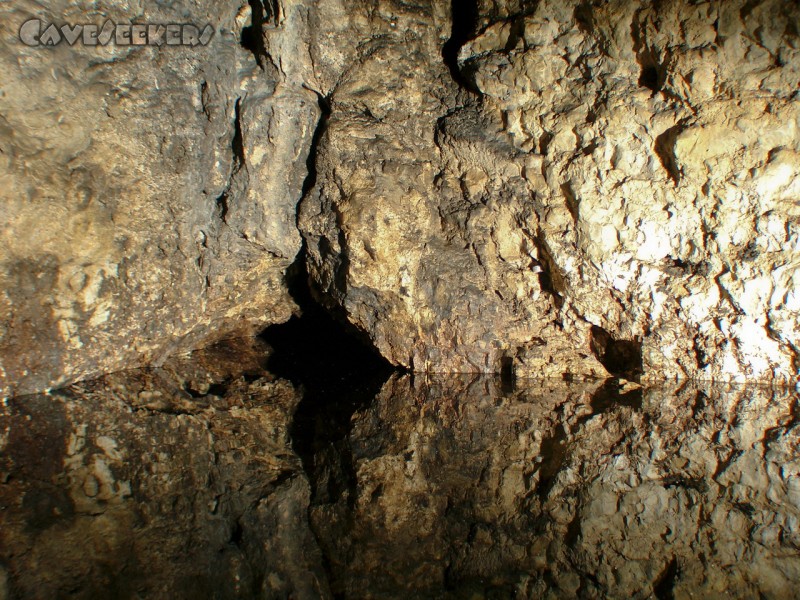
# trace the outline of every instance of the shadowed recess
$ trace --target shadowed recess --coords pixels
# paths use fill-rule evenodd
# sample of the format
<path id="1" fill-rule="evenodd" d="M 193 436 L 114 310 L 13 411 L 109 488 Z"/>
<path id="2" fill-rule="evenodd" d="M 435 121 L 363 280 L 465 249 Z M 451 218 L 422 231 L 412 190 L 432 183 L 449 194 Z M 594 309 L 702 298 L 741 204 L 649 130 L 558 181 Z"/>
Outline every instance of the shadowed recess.
<path id="1" fill-rule="evenodd" d="M 344 437 L 349 430 L 349 420 L 353 412 L 371 401 L 394 370 L 392 366 L 361 338 L 360 333 L 352 326 L 335 318 L 314 300 L 308 284 L 304 250 L 289 271 L 288 280 L 290 293 L 301 310 L 300 316 L 294 316 L 286 323 L 267 328 L 260 336 L 275 350 L 267 364 L 267 368 L 276 375 L 302 388 L 303 397 L 296 412 L 292 433 L 295 449 L 304 461 L 317 450 Z"/>
<path id="2" fill-rule="evenodd" d="M 642 343 L 634 340 L 617 340 L 605 330 L 597 326 L 591 326 L 591 349 L 603 366 L 613 375 L 638 382 L 643 369 L 642 354 Z"/>
<path id="3" fill-rule="evenodd" d="M 476 32 L 478 13 L 478 5 L 477 0 L 452 0 L 451 6 L 452 24 L 451 37 L 443 47 L 442 56 L 446 65 L 449 69 L 454 80 L 461 86 L 465 88 L 471 88 L 463 76 L 458 65 L 458 53 L 461 48 Z"/>

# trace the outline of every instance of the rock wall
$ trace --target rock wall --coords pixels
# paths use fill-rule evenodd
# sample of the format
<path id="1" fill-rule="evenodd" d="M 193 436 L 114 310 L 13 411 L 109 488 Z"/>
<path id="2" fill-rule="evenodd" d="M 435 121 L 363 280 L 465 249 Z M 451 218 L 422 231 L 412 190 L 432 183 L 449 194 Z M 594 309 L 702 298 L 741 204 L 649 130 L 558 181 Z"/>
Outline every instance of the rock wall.
<path id="1" fill-rule="evenodd" d="M 363 46 L 368 49 L 333 90 L 332 111 L 318 154 L 318 184 L 302 203 L 300 226 L 308 243 L 308 268 L 323 300 L 341 309 L 393 363 L 424 371 L 511 371 L 528 376 L 617 374 L 629 378 L 685 377 L 796 382 L 798 377 L 798 269 L 800 265 L 798 135 L 800 67 L 797 4 L 778 0 L 763 2 L 518 2 L 489 0 L 476 3 L 473 20 L 448 33 L 461 49 L 444 44 L 435 2 L 396 8 L 394 29 Z"/>
<path id="2" fill-rule="evenodd" d="M 0 96 L 0 188 L 4 207 L 0 231 L 0 395 L 19 394 L 58 386 L 75 379 L 162 360 L 171 353 L 195 348 L 231 335 L 245 335 L 290 317 L 293 307 L 283 280 L 285 268 L 293 262 L 302 242 L 294 222 L 307 171 L 306 162 L 320 111 L 315 93 L 303 88 L 294 62 L 306 36 L 295 13 L 280 11 L 278 5 L 236 1 L 159 3 L 97 2 L 4 3 L 2 10 L 3 46 L 0 52 L 3 92 Z M 212 26 L 214 35 L 206 46 L 139 46 L 67 44 L 30 47 L 18 40 L 18 29 L 33 17 L 45 23 L 70 24 L 188 23 Z M 267 60 L 270 50 L 281 53 L 280 65 Z"/>
<path id="3" fill-rule="evenodd" d="M 46 7 L 4 3 L 0 107 L 0 186 L 4 208 L 0 230 L 0 396 L 26 393 L 141 364 L 284 321 L 295 311 L 284 278 L 305 240 L 309 275 L 318 301 L 356 326 L 389 361 L 418 371 L 503 372 L 526 376 L 621 376 L 629 379 L 674 377 L 798 381 L 799 154 L 797 2 L 581 1 L 511 1 L 287 0 L 185 1 L 149 5 L 54 2 Z M 48 23 L 209 23 L 215 33 L 209 45 L 160 47 L 81 44 L 31 47 L 18 40 L 20 26 L 33 17 Z"/>

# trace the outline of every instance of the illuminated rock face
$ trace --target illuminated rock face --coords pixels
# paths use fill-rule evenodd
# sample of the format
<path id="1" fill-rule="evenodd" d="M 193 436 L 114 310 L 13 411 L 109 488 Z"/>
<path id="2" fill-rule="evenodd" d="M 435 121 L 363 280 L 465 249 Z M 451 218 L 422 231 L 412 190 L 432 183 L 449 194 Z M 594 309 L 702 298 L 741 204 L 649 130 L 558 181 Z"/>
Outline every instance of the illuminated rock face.
<path id="1" fill-rule="evenodd" d="M 342 309 L 393 363 L 428 371 L 510 371 L 532 376 L 617 374 L 654 380 L 663 377 L 798 381 L 800 295 L 800 134 L 798 5 L 777 0 L 757 4 L 741 2 L 563 2 L 514 3 L 480 1 L 473 34 L 446 68 L 441 59 L 442 35 L 434 5 L 395 9 L 394 29 L 363 46 L 360 57 L 333 91 L 331 116 L 320 144 L 317 185 L 302 204 L 300 226 L 308 242 L 308 268 L 324 302 Z"/>
<path id="2" fill-rule="evenodd" d="M 791 2 L 610 2 L 481 0 L 476 2 L 300 0 L 240 1 L 139 4 L 55 3 L 34 10 L 20 2 L 4 7 L 9 37 L 34 16 L 44 23 L 190 23 L 215 29 L 208 45 L 159 47 L 60 45 L 48 49 L 19 43 L 0 56 L 4 92 L 0 95 L 0 174 L 3 214 L 0 232 L 0 396 L 26 393 L 141 364 L 286 320 L 294 309 L 284 278 L 306 240 L 308 270 L 319 301 L 353 322 L 391 362 L 421 371 L 500 371 L 527 376 L 622 376 L 630 379 L 672 377 L 797 381 L 798 365 L 799 257 L 798 6 Z"/>

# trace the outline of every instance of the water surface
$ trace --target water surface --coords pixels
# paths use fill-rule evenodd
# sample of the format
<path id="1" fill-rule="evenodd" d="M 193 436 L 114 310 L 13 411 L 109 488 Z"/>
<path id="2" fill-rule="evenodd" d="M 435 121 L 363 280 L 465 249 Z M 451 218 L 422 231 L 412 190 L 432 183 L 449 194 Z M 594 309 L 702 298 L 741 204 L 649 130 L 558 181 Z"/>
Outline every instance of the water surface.
<path id="1" fill-rule="evenodd" d="M 673 384 L 644 389 L 609 382 L 509 381 L 477 376 L 424 377 L 398 373 L 358 386 L 345 376 L 335 385 L 293 383 L 275 376 L 261 347 L 248 352 L 229 349 L 176 361 L 160 369 L 121 373 L 45 395 L 8 400 L 0 409 L 0 598 L 617 598 L 792 598 L 800 588 L 800 463 L 797 392 L 783 388 Z"/>

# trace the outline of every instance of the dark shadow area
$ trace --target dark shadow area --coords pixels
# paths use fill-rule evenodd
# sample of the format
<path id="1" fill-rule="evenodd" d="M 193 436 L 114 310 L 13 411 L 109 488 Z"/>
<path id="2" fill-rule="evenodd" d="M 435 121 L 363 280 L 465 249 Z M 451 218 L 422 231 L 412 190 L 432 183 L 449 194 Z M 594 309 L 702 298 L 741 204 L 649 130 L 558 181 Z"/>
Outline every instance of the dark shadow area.
<path id="1" fill-rule="evenodd" d="M 453 78 L 461 87 L 474 91 L 474 87 L 465 79 L 458 66 L 458 53 L 461 48 L 476 32 L 478 17 L 478 0 L 452 0 L 451 4 L 452 24 L 451 37 L 442 49 L 442 57 Z"/>
<path id="2" fill-rule="evenodd" d="M 679 167 L 675 158 L 675 146 L 678 136 L 684 131 L 685 127 L 683 123 L 678 124 L 669 128 L 660 135 L 656 137 L 654 144 L 654 151 L 666 172 L 675 185 L 679 184 L 681 177 L 681 172 Z"/>
<path id="3" fill-rule="evenodd" d="M 585 2 L 575 8 L 573 15 L 575 21 L 581 31 L 590 35 L 594 33 L 595 26 L 594 21 L 594 17 L 591 3 Z"/>
<path id="4" fill-rule="evenodd" d="M 658 92 L 661 86 L 659 82 L 660 79 L 659 70 L 653 65 L 642 67 L 638 83 L 642 87 L 647 88 L 654 92 Z"/>
<path id="5" fill-rule="evenodd" d="M 269 56 L 266 50 L 263 34 L 264 27 L 277 26 L 280 16 L 280 6 L 278 0 L 248 0 L 251 11 L 251 24 L 242 29 L 240 40 L 241 46 L 252 53 L 258 65 L 263 69 L 265 68 L 265 60 Z"/>
<path id="6" fill-rule="evenodd" d="M 643 393 L 641 388 L 637 388 L 632 390 L 627 390 L 622 389 L 618 380 L 609 378 L 593 393 L 589 404 L 591 408 L 591 413 L 582 417 L 577 420 L 577 425 L 582 425 L 596 417 L 612 411 L 619 408 L 627 408 L 633 411 L 641 412 L 643 407 Z"/>
<path id="7" fill-rule="evenodd" d="M 539 252 L 539 265 L 541 269 L 538 276 L 540 288 L 551 296 L 556 307 L 560 309 L 564 302 L 564 298 L 566 291 L 566 285 L 562 276 L 548 248 L 541 231 L 536 241 Z"/>
<path id="8" fill-rule="evenodd" d="M 640 67 L 640 76 L 638 80 L 638 85 L 652 91 L 653 96 L 661 91 L 666 81 L 666 70 L 664 66 L 660 64 L 653 50 L 649 47 L 645 45 L 643 31 L 644 23 L 635 18 L 631 25 L 631 31 L 634 44 L 633 49 L 636 55 L 636 59 Z"/>
<path id="9" fill-rule="evenodd" d="M 610 374 L 633 381 L 639 380 L 643 370 L 641 342 L 630 340 L 617 340 L 605 330 L 597 326 L 591 326 L 591 349 L 597 358 Z"/>
<path id="10" fill-rule="evenodd" d="M 261 0 L 249 0 L 249 4 L 251 9 L 251 24 L 242 29 L 240 41 L 241 46 L 252 53 L 258 65 L 263 68 L 266 51 L 264 41 L 262 34 L 262 29 L 268 17 L 266 8 Z"/>
<path id="11" fill-rule="evenodd" d="M 500 362 L 500 366 L 499 379 L 502 392 L 508 394 L 513 393 L 515 389 L 516 379 L 513 356 L 502 356 Z"/>
<path id="12" fill-rule="evenodd" d="M 316 184 L 317 178 L 317 158 L 320 141 L 327 127 L 328 120 L 331 113 L 331 100 L 330 96 L 326 97 L 315 91 L 321 113 L 317 126 L 313 135 L 306 164 L 307 164 L 308 175 L 303 183 L 302 190 L 303 199 L 313 188 Z"/>
<path id="13" fill-rule="evenodd" d="M 301 315 L 293 317 L 286 323 L 269 327 L 260 336 L 274 351 L 267 363 L 267 370 L 301 388 L 303 397 L 296 410 L 291 432 L 294 448 L 303 461 L 304 466 L 312 481 L 315 482 L 313 456 L 334 446 L 345 458 L 348 454 L 347 449 L 340 446 L 350 430 L 350 418 L 355 411 L 369 404 L 395 369 L 371 347 L 362 341 L 360 333 L 353 327 L 336 319 L 313 299 L 309 286 L 304 250 L 289 271 L 289 290 L 301 310 Z M 342 474 L 329 478 L 331 489 L 327 491 L 335 496 L 343 492 L 341 486 L 349 484 L 350 476 L 346 458 L 341 463 Z"/>
<path id="14" fill-rule="evenodd" d="M 535 491 L 541 502 L 545 501 L 549 495 L 555 482 L 555 479 L 562 469 L 567 456 L 566 451 L 566 445 L 567 435 L 563 424 L 559 423 L 550 435 L 544 437 L 541 443 L 539 453 L 542 463 L 537 471 L 539 476 Z"/>
<path id="15" fill-rule="evenodd" d="M 302 398 L 295 411 L 290 428 L 292 447 L 300 458 L 311 488 L 311 505 L 334 502 L 339 498 L 354 499 L 357 483 L 349 437 L 353 414 L 369 406 L 395 369 L 363 340 L 355 328 L 335 318 L 313 299 L 306 267 L 304 245 L 297 259 L 287 272 L 289 291 L 301 310 L 300 316 L 294 316 L 286 323 L 269 327 L 260 336 L 273 350 L 266 367 L 275 375 L 290 381 L 301 390 Z M 328 582 L 335 579 L 329 557 L 323 552 L 322 563 Z M 310 170 L 309 178 L 313 177 L 314 171 Z"/>
<path id="16" fill-rule="evenodd" d="M 674 556 L 659 576 L 654 585 L 653 592 L 658 600 L 671 600 L 674 596 L 674 589 L 675 583 L 679 575 L 679 566 Z"/>

